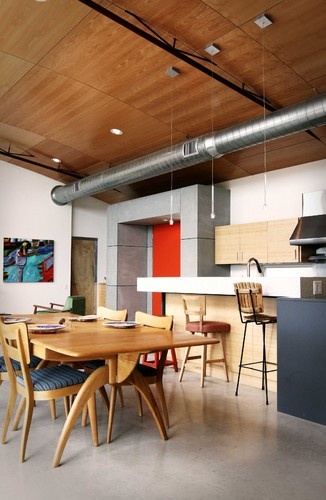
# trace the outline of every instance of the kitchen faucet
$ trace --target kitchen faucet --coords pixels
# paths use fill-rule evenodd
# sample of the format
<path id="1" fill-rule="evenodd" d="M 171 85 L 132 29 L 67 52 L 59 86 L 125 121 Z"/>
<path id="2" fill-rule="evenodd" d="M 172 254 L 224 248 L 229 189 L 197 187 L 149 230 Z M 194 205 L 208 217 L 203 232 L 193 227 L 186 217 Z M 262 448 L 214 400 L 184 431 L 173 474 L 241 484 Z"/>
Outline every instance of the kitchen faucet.
<path id="1" fill-rule="evenodd" d="M 247 277 L 250 277 L 250 266 L 251 262 L 254 262 L 257 268 L 257 270 L 262 276 L 263 274 L 263 272 L 261 267 L 260 264 L 256 258 L 252 257 L 248 260 L 247 265 Z"/>

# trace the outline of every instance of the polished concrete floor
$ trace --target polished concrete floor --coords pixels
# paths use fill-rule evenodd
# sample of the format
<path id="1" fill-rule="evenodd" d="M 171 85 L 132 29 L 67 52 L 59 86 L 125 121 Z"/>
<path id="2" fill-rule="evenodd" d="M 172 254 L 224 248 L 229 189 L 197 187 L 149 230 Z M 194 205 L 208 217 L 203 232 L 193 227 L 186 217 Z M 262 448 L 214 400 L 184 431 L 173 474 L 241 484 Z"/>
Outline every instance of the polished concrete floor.
<path id="1" fill-rule="evenodd" d="M 276 393 L 270 393 L 270 406 L 264 404 L 264 392 L 241 384 L 239 397 L 234 396 L 235 384 L 209 378 L 205 388 L 201 390 L 198 374 L 186 372 L 182 383 L 178 383 L 178 375 L 170 368 L 166 368 L 165 383 L 171 423 L 168 441 L 162 441 L 147 409 L 141 419 L 137 414 L 133 388 L 124 388 L 125 408 L 117 408 L 112 444 L 105 444 L 106 430 L 106 417 L 101 400 L 98 401 L 100 446 L 96 448 L 92 446 L 89 426 L 82 428 L 78 422 L 67 444 L 60 467 L 53 470 L 51 463 L 54 451 L 63 423 L 63 408 L 59 401 L 57 421 L 51 421 L 47 404 L 42 402 L 35 409 L 27 451 L 27 461 L 22 464 L 18 461 L 20 431 L 9 433 L 7 444 L 0 446 L 0 497 L 9 500 L 53 500 L 150 499 L 198 500 L 205 499 L 250 500 L 324 500 L 326 496 L 326 427 L 276 412 Z M 2 424 L 8 390 L 6 382 L 0 387 L 0 420 Z"/>

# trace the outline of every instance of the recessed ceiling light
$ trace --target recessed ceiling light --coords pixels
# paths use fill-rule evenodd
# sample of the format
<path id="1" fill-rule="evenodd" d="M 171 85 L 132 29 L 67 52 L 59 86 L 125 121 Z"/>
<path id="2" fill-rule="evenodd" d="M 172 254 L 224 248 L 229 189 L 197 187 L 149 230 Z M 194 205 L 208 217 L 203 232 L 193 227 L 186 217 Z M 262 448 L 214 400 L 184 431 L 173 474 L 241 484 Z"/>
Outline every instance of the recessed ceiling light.
<path id="1" fill-rule="evenodd" d="M 172 78 L 176 78 L 175 77 L 180 75 L 180 71 L 177 69 L 171 66 L 172 67 L 170 67 L 166 70 L 166 74 Z"/>
<path id="2" fill-rule="evenodd" d="M 220 51 L 220 49 L 213 43 L 211 43 L 204 49 L 206 52 L 212 56 L 213 56 L 219 53 Z"/>
<path id="3" fill-rule="evenodd" d="M 52 161 L 59 164 L 62 162 L 59 158 L 52 158 Z M 40 0 L 36 0 L 38 1 Z"/>
<path id="4" fill-rule="evenodd" d="M 120 129 L 114 128 L 113 127 L 110 131 L 112 134 L 117 135 L 122 135 L 123 133 Z"/>
<path id="5" fill-rule="evenodd" d="M 255 21 L 256 24 L 262 29 L 263 29 L 266 27 L 271 25 L 272 23 L 272 21 L 264 14 L 260 15 Z"/>

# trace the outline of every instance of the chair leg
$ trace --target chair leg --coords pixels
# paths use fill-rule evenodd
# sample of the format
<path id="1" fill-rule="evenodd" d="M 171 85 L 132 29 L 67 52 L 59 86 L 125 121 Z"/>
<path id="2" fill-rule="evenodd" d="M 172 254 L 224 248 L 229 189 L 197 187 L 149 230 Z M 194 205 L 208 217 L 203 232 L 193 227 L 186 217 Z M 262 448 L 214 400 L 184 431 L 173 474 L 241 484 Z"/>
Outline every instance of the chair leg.
<path id="1" fill-rule="evenodd" d="M 185 356 L 184 357 L 182 364 L 180 373 L 179 380 L 181 383 L 183 376 L 184 372 L 186 363 L 187 362 L 190 351 L 190 347 L 187 347 Z"/>
<path id="2" fill-rule="evenodd" d="M 20 461 L 23 462 L 25 461 L 25 457 L 28 438 L 34 409 L 34 400 L 26 400 L 26 407 L 24 417 L 24 422 L 21 441 L 20 456 Z"/>
<path id="3" fill-rule="evenodd" d="M 16 401 L 17 393 L 17 391 L 11 387 L 11 383 L 10 385 L 10 391 L 7 409 L 3 426 L 2 437 L 2 443 L 5 444 L 6 442 L 7 433 L 9 425 L 13 412 Z"/>
<path id="4" fill-rule="evenodd" d="M 238 392 L 240 379 L 242 365 L 244 350 L 246 335 L 247 327 L 247 323 L 245 323 L 244 333 L 243 338 L 240 359 L 237 382 L 235 395 L 238 396 Z"/>
<path id="5" fill-rule="evenodd" d="M 55 399 L 53 399 L 49 401 L 50 413 L 51 413 L 51 417 L 54 421 L 56 418 L 56 408 Z"/>
<path id="6" fill-rule="evenodd" d="M 206 374 L 206 369 L 207 351 L 207 346 L 205 345 L 202 346 L 201 366 L 201 388 L 205 387 L 204 386 Z"/>
<path id="7" fill-rule="evenodd" d="M 266 352 L 265 333 L 265 326 L 266 326 L 263 322 L 262 326 L 263 340 L 263 364 L 262 383 L 262 389 L 263 391 L 265 387 L 266 401 L 266 405 L 270 404 L 269 403 L 268 396 L 267 375 L 267 369 Z"/>
<path id="8" fill-rule="evenodd" d="M 12 430 L 15 431 L 18 429 L 20 421 L 24 412 L 26 403 L 26 399 L 24 398 L 22 398 L 18 406 L 14 419 L 12 427 Z"/>
<path id="9" fill-rule="evenodd" d="M 173 347 L 171 350 L 171 355 L 172 359 L 175 372 L 178 372 L 178 363 L 175 350 Z"/>
<path id="10" fill-rule="evenodd" d="M 223 366 L 224 368 L 226 381 L 229 382 L 228 368 L 227 363 L 225 349 L 225 338 L 223 334 L 221 334 L 219 335 L 220 339 L 220 344 L 222 352 L 223 360 Z"/>

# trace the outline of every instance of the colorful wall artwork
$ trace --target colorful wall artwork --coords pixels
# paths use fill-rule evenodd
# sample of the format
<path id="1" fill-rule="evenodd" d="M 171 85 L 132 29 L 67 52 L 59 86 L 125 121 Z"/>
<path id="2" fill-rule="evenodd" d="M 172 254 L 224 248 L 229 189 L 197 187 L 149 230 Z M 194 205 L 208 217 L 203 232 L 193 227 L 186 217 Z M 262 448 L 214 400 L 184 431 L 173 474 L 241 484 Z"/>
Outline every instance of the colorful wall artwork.
<path id="1" fill-rule="evenodd" d="M 4 238 L 3 257 L 3 282 L 7 283 L 28 282 L 53 282 L 54 264 L 54 240 L 10 238 Z"/>

